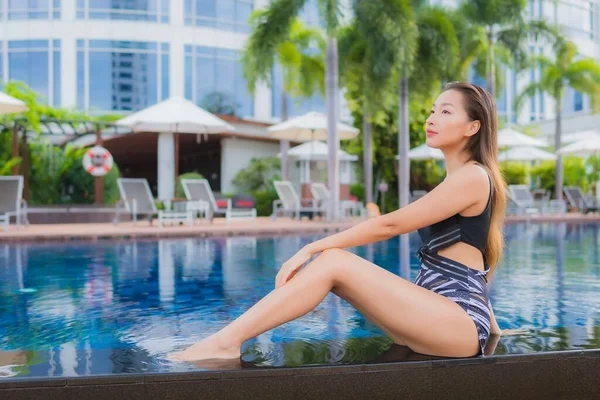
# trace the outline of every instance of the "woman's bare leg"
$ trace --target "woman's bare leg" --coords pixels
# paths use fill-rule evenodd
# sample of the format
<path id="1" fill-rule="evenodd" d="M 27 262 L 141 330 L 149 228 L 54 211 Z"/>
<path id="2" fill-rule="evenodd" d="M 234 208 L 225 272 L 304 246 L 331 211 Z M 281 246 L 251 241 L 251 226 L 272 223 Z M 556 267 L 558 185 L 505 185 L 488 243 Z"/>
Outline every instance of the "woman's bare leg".
<path id="1" fill-rule="evenodd" d="M 348 301 L 397 342 L 408 345 L 413 351 L 426 354 L 453 357 L 472 356 L 479 351 L 478 334 L 474 323 L 462 308 L 450 300 L 412 283 L 344 250 L 332 249 L 324 252 L 285 285 L 274 290 L 225 328 L 181 352 L 171 355 L 171 359 L 188 361 L 215 358 L 239 358 L 242 343 L 282 324 L 302 316 L 314 309 L 331 290 Z"/>

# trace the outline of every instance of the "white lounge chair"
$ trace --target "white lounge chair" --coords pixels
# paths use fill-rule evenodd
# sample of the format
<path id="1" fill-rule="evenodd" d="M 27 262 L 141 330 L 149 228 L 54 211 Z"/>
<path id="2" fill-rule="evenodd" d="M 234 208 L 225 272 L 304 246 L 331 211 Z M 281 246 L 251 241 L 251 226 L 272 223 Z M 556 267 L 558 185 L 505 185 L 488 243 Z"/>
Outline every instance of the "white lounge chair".
<path id="1" fill-rule="evenodd" d="M 518 207 L 520 212 L 528 215 L 532 215 L 539 214 L 541 210 L 536 204 L 533 196 L 526 185 L 509 185 L 508 188 L 511 198 Z"/>
<path id="2" fill-rule="evenodd" d="M 146 179 L 142 178 L 119 178 L 117 181 L 121 197 L 121 201 L 124 205 L 126 210 L 131 213 L 134 224 L 136 224 L 138 215 L 146 216 L 149 220 L 151 226 L 152 224 L 153 215 L 157 215 L 159 224 L 162 227 L 164 223 L 169 222 L 179 223 L 184 222 L 191 226 L 193 223 L 193 214 L 191 211 L 177 212 L 166 210 L 157 210 L 149 185 Z"/>
<path id="3" fill-rule="evenodd" d="M 231 199 L 226 199 L 226 208 L 220 207 L 216 200 L 213 192 L 207 179 L 182 179 L 181 181 L 186 197 L 189 202 L 196 202 L 200 201 L 208 203 L 208 209 L 207 218 L 212 221 L 214 214 L 224 214 L 227 222 L 229 222 L 234 219 L 256 219 L 257 215 L 257 211 L 256 208 L 234 208 Z"/>
<path id="4" fill-rule="evenodd" d="M 327 205 L 331 198 L 331 194 L 325 183 L 320 182 L 311 183 L 310 189 L 314 199 L 317 201 L 317 206 L 321 207 L 325 212 L 327 209 Z M 362 202 L 350 200 L 340 200 L 340 214 L 345 216 L 349 214 L 354 216 L 359 215 L 361 216 L 366 215 L 366 210 Z"/>
<path id="5" fill-rule="evenodd" d="M 23 176 L 0 176 L 0 222 L 4 222 L 4 230 L 7 231 L 9 227 L 11 217 L 15 217 L 15 223 L 18 229 L 20 227 L 21 223 L 28 224 L 27 213 L 27 204 L 23 198 L 23 191 L 24 183 Z"/>
<path id="6" fill-rule="evenodd" d="M 566 196 L 570 206 L 577 209 L 584 214 L 586 214 L 589 212 L 598 212 L 598 206 L 595 202 L 593 198 L 589 196 L 585 196 L 581 188 L 577 186 L 567 186 L 563 188 L 564 195 Z"/>
<path id="7" fill-rule="evenodd" d="M 292 218 L 300 218 L 301 213 L 309 213 L 311 220 L 315 213 L 323 214 L 325 210 L 318 203 L 316 199 L 303 199 L 302 201 L 290 181 L 274 181 L 274 185 L 279 198 L 279 199 L 273 201 L 273 211 L 272 218 L 276 218 L 279 213 L 290 214 Z M 309 204 L 306 206 L 302 203 Z"/>

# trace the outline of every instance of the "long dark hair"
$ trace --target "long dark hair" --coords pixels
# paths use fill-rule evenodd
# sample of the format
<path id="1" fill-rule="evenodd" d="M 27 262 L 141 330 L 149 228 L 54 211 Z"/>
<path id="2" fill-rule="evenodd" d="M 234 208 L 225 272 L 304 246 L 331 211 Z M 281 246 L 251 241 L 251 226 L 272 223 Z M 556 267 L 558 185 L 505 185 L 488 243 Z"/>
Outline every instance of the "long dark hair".
<path id="1" fill-rule="evenodd" d="M 485 253 L 487 262 L 490 266 L 491 275 L 502 255 L 504 242 L 502 232 L 506 208 L 506 184 L 499 167 L 497 159 L 498 149 L 498 127 L 496 105 L 493 97 L 488 91 L 474 84 L 462 82 L 453 82 L 446 85 L 444 91 L 451 90 L 458 90 L 463 96 L 465 109 L 471 121 L 480 121 L 480 127 L 479 132 L 471 137 L 466 145 L 465 149 L 471 157 L 471 161 L 475 161 L 484 166 L 489 172 L 493 182 L 494 192 L 494 200 L 492 206 L 492 215 Z"/>

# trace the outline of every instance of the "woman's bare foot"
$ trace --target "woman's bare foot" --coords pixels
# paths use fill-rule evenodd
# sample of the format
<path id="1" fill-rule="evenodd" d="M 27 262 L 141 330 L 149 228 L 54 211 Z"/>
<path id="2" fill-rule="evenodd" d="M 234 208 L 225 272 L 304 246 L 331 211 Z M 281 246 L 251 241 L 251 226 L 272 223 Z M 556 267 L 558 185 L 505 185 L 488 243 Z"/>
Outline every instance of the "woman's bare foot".
<path id="1" fill-rule="evenodd" d="M 241 354 L 240 346 L 229 346 L 223 345 L 215 336 L 210 336 L 187 348 L 186 350 L 169 354 L 167 358 L 172 361 L 195 361 L 213 359 L 232 359 L 239 358 Z"/>

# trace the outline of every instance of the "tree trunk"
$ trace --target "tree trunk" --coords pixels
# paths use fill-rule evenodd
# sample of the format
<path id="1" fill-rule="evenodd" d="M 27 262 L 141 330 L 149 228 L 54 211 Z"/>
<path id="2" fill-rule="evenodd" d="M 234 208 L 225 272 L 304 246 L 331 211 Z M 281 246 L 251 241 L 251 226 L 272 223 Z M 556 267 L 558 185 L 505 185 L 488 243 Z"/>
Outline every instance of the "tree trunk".
<path id="1" fill-rule="evenodd" d="M 335 37 L 327 37 L 326 62 L 326 88 L 328 139 L 328 185 L 331 195 L 331 200 L 329 203 L 328 217 L 329 221 L 338 219 L 339 211 L 340 183 L 339 178 L 339 172 L 340 168 L 339 161 L 339 136 L 337 131 L 338 109 L 338 58 L 337 41 Z"/>
<path id="2" fill-rule="evenodd" d="M 289 169 L 288 168 L 288 151 L 290 147 L 290 142 L 286 140 L 280 140 L 280 146 L 281 160 L 280 158 L 281 168 L 282 180 L 288 180 Z M 283 84 L 282 85 L 282 89 L 281 96 L 282 94 L 281 111 L 281 118 L 282 122 L 288 120 L 287 97 L 287 93 Z"/>
<path id="3" fill-rule="evenodd" d="M 488 35 L 488 44 L 487 67 L 487 84 L 488 90 L 491 94 L 494 99 L 495 97 L 495 69 L 494 38 L 493 32 L 488 32 L 487 37 Z"/>
<path id="4" fill-rule="evenodd" d="M 369 120 L 370 116 L 366 109 L 363 114 L 363 165 L 365 184 L 364 188 L 365 198 L 365 204 L 371 203 L 373 200 L 373 174 L 372 133 L 371 135 L 372 126 Z"/>
<path id="5" fill-rule="evenodd" d="M 563 187 L 563 171 L 562 158 L 561 154 L 557 153 L 556 164 L 555 169 L 555 199 L 562 199 L 563 197 L 562 193 Z M 561 107 L 562 96 L 558 96 L 556 99 L 556 106 L 555 110 L 556 114 L 555 137 L 555 149 L 557 152 L 561 145 L 561 137 L 562 133 L 561 128 L 561 121 L 562 105 Z"/>
<path id="6" fill-rule="evenodd" d="M 398 163 L 398 183 L 399 207 L 403 207 L 409 204 L 409 194 L 410 162 L 408 157 L 409 145 L 409 113 L 408 82 L 408 78 L 404 76 L 400 78 L 399 87 L 399 116 L 398 151 L 399 158 Z"/>
<path id="7" fill-rule="evenodd" d="M 29 192 L 29 181 L 28 183 L 29 175 L 29 170 L 28 147 L 28 143 L 27 132 L 24 130 L 22 138 L 22 146 L 21 150 L 22 154 L 22 172 L 24 185 L 23 188 L 23 197 L 26 201 L 30 201 Z"/>
<path id="8" fill-rule="evenodd" d="M 13 125 L 12 132 L 12 158 L 16 158 L 19 157 L 19 127 L 16 123 Z M 13 176 L 19 175 L 19 166 L 18 164 L 13 167 L 12 172 Z"/>

